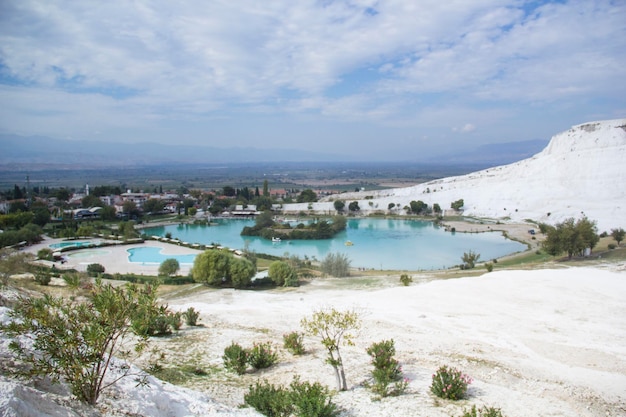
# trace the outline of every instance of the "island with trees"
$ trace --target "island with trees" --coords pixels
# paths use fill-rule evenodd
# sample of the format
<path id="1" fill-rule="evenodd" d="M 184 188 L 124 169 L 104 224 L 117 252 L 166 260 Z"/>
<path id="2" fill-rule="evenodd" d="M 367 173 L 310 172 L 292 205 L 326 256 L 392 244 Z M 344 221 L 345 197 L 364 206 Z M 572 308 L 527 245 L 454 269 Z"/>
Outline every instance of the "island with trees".
<path id="1" fill-rule="evenodd" d="M 300 223 L 294 227 L 287 223 L 281 223 L 274 220 L 271 212 L 266 211 L 257 216 L 256 221 L 254 226 L 248 226 L 244 227 L 241 233 L 242 236 L 258 236 L 266 239 L 281 240 L 301 240 L 324 239 L 330 239 L 340 232 L 345 230 L 347 221 L 345 217 L 340 215 L 333 216 L 330 220 L 317 220 L 308 224 Z"/>

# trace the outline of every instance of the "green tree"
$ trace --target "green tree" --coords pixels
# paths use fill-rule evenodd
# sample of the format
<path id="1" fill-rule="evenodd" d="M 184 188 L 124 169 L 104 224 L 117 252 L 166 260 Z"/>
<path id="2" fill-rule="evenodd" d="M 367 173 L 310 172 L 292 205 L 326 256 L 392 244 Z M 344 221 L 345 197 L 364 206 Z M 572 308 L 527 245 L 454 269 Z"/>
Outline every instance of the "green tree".
<path id="1" fill-rule="evenodd" d="M 584 217 L 576 221 L 574 218 L 569 218 L 560 223 L 557 223 L 554 227 L 550 226 L 546 227 L 546 238 L 542 244 L 543 249 L 551 255 L 556 256 L 566 251 L 569 259 L 576 255 L 582 255 L 587 248 L 592 249 L 598 243 L 599 239 L 595 222 Z"/>
<path id="2" fill-rule="evenodd" d="M 159 276 L 166 276 L 170 277 L 176 274 L 180 269 L 180 265 L 178 260 L 174 258 L 168 258 L 160 264 L 158 272 Z"/>
<path id="3" fill-rule="evenodd" d="M 222 195 L 224 196 L 231 197 L 235 197 L 236 195 L 236 189 L 231 186 L 224 186 L 222 190 Z"/>
<path id="4" fill-rule="evenodd" d="M 105 205 L 100 211 L 100 215 L 102 220 L 114 220 L 116 217 L 116 211 L 114 207 L 112 206 L 107 206 Z"/>
<path id="5" fill-rule="evenodd" d="M 269 211 L 265 211 L 255 217 L 255 226 L 257 229 L 261 229 L 271 227 L 274 225 L 273 214 Z"/>
<path id="6" fill-rule="evenodd" d="M 14 213 L 25 212 L 29 211 L 25 201 L 18 200 L 20 201 L 14 201 L 10 203 L 9 208 L 9 213 Z"/>
<path id="7" fill-rule="evenodd" d="M 343 211 L 345 207 L 345 202 L 342 200 L 335 200 L 333 204 L 334 204 L 334 207 L 337 212 L 343 212 Z"/>
<path id="8" fill-rule="evenodd" d="M 278 286 L 283 286 L 287 287 L 292 286 L 298 286 L 298 278 L 296 269 L 289 264 L 285 262 L 281 261 L 275 261 L 270 264 L 269 271 L 269 276 L 272 281 Z"/>
<path id="9" fill-rule="evenodd" d="M 389 203 L 388 206 L 388 210 L 390 211 L 396 206 L 395 203 Z"/>
<path id="10" fill-rule="evenodd" d="M 221 285 L 229 281 L 230 270 L 229 269 L 232 254 L 224 250 L 220 250 L 210 249 L 196 256 L 191 272 L 192 276 L 196 282 L 200 282 L 212 286 L 216 286 Z"/>
<path id="11" fill-rule="evenodd" d="M 165 206 L 165 204 L 162 200 L 154 198 L 150 198 L 152 199 L 149 199 L 143 203 L 143 209 L 144 213 L 158 213 L 162 212 Z"/>
<path id="12" fill-rule="evenodd" d="M 86 208 L 96 207 L 100 207 L 104 206 L 104 203 L 96 196 L 91 194 L 86 196 L 81 200 L 81 207 Z"/>
<path id="13" fill-rule="evenodd" d="M 209 208 L 209 212 L 213 214 L 218 214 L 226 209 L 233 204 L 233 200 L 229 199 L 225 199 L 217 198 L 219 199 L 214 199 L 210 207 Z"/>
<path id="14" fill-rule="evenodd" d="M 45 295 L 41 298 L 21 298 L 14 309 L 10 314 L 13 320 L 1 329 L 12 338 L 9 348 L 23 361 L 29 365 L 24 372 L 29 377 L 46 375 L 54 382 L 66 381 L 70 385 L 72 393 L 81 400 L 90 404 L 96 404 L 101 392 L 123 378 L 133 375 L 133 369 L 121 359 L 123 342 L 132 332 L 130 325 L 131 319 L 140 306 L 139 292 L 122 287 L 114 287 L 97 280 L 90 298 L 85 303 Z M 147 340 L 141 336 L 133 351 L 140 354 L 145 347 Z M 141 382 L 145 384 L 145 376 L 134 374 L 141 378 Z M 113 360 L 121 360 L 119 364 L 113 364 Z"/>
<path id="15" fill-rule="evenodd" d="M 336 277 L 344 277 L 349 276 L 350 261 L 346 254 L 339 253 L 328 253 L 322 261 L 320 266 L 322 271 L 324 274 Z"/>
<path id="16" fill-rule="evenodd" d="M 43 227 L 50 221 L 51 217 L 49 209 L 45 203 L 36 202 L 31 206 L 31 211 L 34 217 L 33 216 L 32 222 L 38 226 Z"/>
<path id="17" fill-rule="evenodd" d="M 411 211 L 415 214 L 420 214 L 427 209 L 427 204 L 420 200 L 417 201 L 411 201 L 410 204 Z"/>
<path id="18" fill-rule="evenodd" d="M 136 205 L 133 201 L 128 200 L 123 203 L 122 208 L 123 213 L 127 215 L 130 218 L 135 217 L 139 215 L 139 210 Z"/>
<path id="19" fill-rule="evenodd" d="M 297 198 L 297 202 L 300 203 L 308 202 L 308 203 L 317 201 L 317 196 L 315 192 L 313 190 L 309 189 L 305 189 L 299 194 Z"/>
<path id="20" fill-rule="evenodd" d="M 346 229 L 347 221 L 347 220 L 344 216 L 340 215 L 337 215 L 332 217 L 332 221 L 331 226 L 332 230 L 336 233 Z"/>
<path id="21" fill-rule="evenodd" d="M 76 232 L 76 236 L 81 237 L 89 237 L 93 236 L 95 231 L 93 227 L 85 225 L 81 225 L 77 230 Z"/>
<path id="22" fill-rule="evenodd" d="M 459 210 L 461 210 L 464 205 L 464 200 L 462 199 L 458 199 L 460 200 L 453 201 L 451 204 L 451 208 L 458 211 Z"/>
<path id="23" fill-rule="evenodd" d="M 229 278 L 234 288 L 244 288 L 249 286 L 252 278 L 256 274 L 256 269 L 253 263 L 247 259 L 233 256 L 229 262 Z"/>
<path id="24" fill-rule="evenodd" d="M 124 240 L 128 240 L 137 238 L 139 235 L 137 231 L 135 230 L 134 226 L 134 222 L 129 221 L 125 221 L 118 224 L 118 231 L 121 236 L 122 236 Z"/>
<path id="25" fill-rule="evenodd" d="M 463 262 L 463 265 L 462 265 L 464 269 L 470 269 L 474 268 L 480 257 L 480 254 L 477 253 L 471 250 L 465 253 L 464 253 L 462 257 L 461 258 Z"/>
<path id="26" fill-rule="evenodd" d="M 189 215 L 189 211 L 195 204 L 195 200 L 189 198 L 186 198 L 182 201 L 182 205 L 184 209 L 184 213 L 185 215 Z"/>
<path id="27" fill-rule="evenodd" d="M 348 207 L 350 212 L 356 212 L 360 210 L 360 208 L 358 202 L 359 201 L 353 201 L 349 203 L 349 207 Z"/>
<path id="28" fill-rule="evenodd" d="M 269 191 L 269 187 L 268 180 L 264 180 L 263 185 L 263 192 L 262 196 L 267 197 L 271 196 L 270 195 Z"/>
<path id="29" fill-rule="evenodd" d="M 254 202 L 258 211 L 268 211 L 272 209 L 273 202 L 271 198 L 267 196 L 261 196 L 254 199 Z"/>
<path id="30" fill-rule="evenodd" d="M 333 308 L 316 310 L 310 318 L 302 318 L 301 325 L 306 334 L 321 338 L 321 342 L 328 352 L 327 363 L 331 365 L 335 372 L 338 390 L 343 391 L 347 391 L 347 385 L 343 360 L 340 351 L 341 344 L 354 345 L 353 341 L 355 334 L 361 328 L 361 319 L 359 313 L 354 310 L 339 311 Z"/>
<path id="31" fill-rule="evenodd" d="M 438 215 L 443 212 L 439 204 L 438 203 L 434 203 L 433 206 L 433 212 Z"/>
<path id="32" fill-rule="evenodd" d="M 67 202 L 69 199 L 71 195 L 70 191 L 66 188 L 61 188 L 54 191 L 53 196 L 62 202 Z"/>
<path id="33" fill-rule="evenodd" d="M 12 199 L 16 200 L 23 199 L 24 197 L 24 195 L 22 191 L 18 185 L 16 183 L 14 186 L 13 192 Z"/>
<path id="34" fill-rule="evenodd" d="M 616 241 L 618 246 L 620 245 L 621 241 L 623 241 L 626 236 L 626 231 L 622 228 L 616 228 L 611 230 L 611 235 L 615 241 Z"/>

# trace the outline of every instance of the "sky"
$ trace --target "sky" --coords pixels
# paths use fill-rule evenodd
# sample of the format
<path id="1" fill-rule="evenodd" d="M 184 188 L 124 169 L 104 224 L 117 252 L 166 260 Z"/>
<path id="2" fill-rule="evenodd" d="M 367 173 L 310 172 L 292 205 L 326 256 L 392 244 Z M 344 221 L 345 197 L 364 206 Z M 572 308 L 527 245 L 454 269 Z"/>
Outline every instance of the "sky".
<path id="1" fill-rule="evenodd" d="M 294 148 L 302 151 L 333 153 L 371 161 L 429 157 L 475 147 L 483 144 L 546 139 L 579 123 L 626 117 L 626 0 L 521 1 L 517 0 L 268 0 L 145 0 L 0 0 L 0 133 L 116 143 L 149 142 L 223 147 Z"/>

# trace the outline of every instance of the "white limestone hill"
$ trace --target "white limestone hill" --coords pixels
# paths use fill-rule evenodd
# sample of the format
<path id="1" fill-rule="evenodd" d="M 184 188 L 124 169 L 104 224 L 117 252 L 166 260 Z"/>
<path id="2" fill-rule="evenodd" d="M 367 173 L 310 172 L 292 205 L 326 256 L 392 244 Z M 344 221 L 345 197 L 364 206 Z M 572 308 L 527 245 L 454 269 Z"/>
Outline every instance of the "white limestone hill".
<path id="1" fill-rule="evenodd" d="M 582 124 L 554 136 L 544 150 L 532 157 L 512 164 L 490 168 L 465 175 L 441 179 L 405 188 L 342 194 L 314 204 L 312 209 L 317 212 L 334 212 L 332 199 L 340 198 L 347 203 L 358 200 L 362 215 L 377 212 L 389 213 L 388 207 L 391 202 L 396 206 L 391 212 L 396 215 L 405 213 L 404 207 L 414 200 L 420 200 L 431 206 L 437 202 L 443 210 L 450 209 L 451 202 L 464 199 L 463 215 L 518 222 L 528 219 L 538 222 L 553 224 L 570 217 L 579 218 L 584 215 L 597 222 L 598 231 L 606 231 L 618 227 L 626 227 L 626 118 Z M 307 211 L 307 204 L 290 204 L 283 207 L 286 212 Z"/>

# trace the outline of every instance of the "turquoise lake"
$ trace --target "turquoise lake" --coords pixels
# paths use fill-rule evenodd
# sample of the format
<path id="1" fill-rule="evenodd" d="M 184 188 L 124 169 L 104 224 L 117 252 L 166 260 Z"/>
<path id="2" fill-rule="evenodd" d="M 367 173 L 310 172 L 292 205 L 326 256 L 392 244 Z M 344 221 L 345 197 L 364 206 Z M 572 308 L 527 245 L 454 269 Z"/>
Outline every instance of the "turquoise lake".
<path id="1" fill-rule="evenodd" d="M 279 256 L 287 254 L 321 260 L 329 253 L 343 253 L 351 260 L 351 267 L 373 269 L 387 269 L 415 271 L 447 268 L 460 264 L 463 253 L 473 250 L 481 255 L 480 260 L 489 260 L 525 250 L 527 245 L 504 238 L 500 232 L 478 233 L 450 233 L 431 222 L 415 220 L 387 219 L 348 219 L 346 230 L 328 240 L 304 240 L 284 241 L 275 243 L 261 238 L 239 236 L 243 226 L 254 226 L 254 220 L 217 220 L 217 225 L 206 226 L 200 225 L 172 225 L 143 229 L 146 235 L 164 236 L 169 232 L 173 237 L 189 243 L 212 244 L 220 245 L 233 249 L 242 249 L 247 246 L 248 250 Z M 353 242 L 353 246 L 345 246 L 347 241 Z"/>

